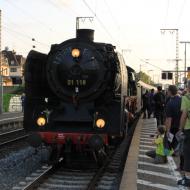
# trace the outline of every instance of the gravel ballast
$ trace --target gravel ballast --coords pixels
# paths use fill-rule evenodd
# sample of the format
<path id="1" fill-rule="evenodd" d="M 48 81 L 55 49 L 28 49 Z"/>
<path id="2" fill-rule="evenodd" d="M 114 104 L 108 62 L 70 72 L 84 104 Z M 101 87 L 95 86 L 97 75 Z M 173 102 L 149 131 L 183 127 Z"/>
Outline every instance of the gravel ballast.
<path id="1" fill-rule="evenodd" d="M 25 147 L 25 148 L 11 154 L 4 158 L 0 159 L 0 189 L 6 190 L 10 190 L 12 186 L 13 186 L 24 179 L 29 174 L 37 169 L 47 160 L 49 156 L 49 152 L 47 148 L 43 147 L 41 147 L 37 149 L 35 149 L 31 147 Z"/>

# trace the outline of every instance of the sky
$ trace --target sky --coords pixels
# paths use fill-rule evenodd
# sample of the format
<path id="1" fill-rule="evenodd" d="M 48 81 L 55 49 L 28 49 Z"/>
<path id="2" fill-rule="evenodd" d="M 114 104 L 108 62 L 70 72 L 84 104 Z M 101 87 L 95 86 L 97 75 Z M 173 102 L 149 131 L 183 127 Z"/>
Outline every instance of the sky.
<path id="1" fill-rule="evenodd" d="M 76 17 L 90 16 L 94 17 L 93 21 L 88 19 L 80 21 L 80 28 L 90 28 L 95 30 L 95 41 L 111 43 L 116 46 L 118 51 L 123 52 L 126 64 L 132 67 L 138 72 L 140 69 L 150 75 L 155 82 L 160 81 L 160 70 L 175 70 L 176 46 L 176 30 L 173 30 L 173 33 L 167 30 L 163 35 L 159 29 L 178 29 L 178 33 L 179 41 L 190 41 L 190 1 L 188 0 L 31 0 L 0 0 L 0 8 L 2 11 L 2 44 L 1 48 L 9 47 L 10 50 L 14 49 L 19 54 L 26 56 L 35 44 L 35 50 L 41 52 L 48 53 L 50 49 L 51 44 L 60 43 L 67 39 L 75 37 Z M 179 69 L 184 71 L 184 44 L 179 44 Z M 190 44 L 187 44 L 187 66 L 190 66 Z"/>

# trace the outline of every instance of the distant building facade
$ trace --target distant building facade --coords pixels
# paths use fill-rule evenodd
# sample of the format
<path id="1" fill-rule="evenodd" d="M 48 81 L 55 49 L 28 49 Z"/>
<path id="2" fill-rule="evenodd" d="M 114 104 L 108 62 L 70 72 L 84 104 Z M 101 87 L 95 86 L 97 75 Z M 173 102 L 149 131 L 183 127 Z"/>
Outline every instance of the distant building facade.
<path id="1" fill-rule="evenodd" d="M 8 48 L 6 48 L 6 49 L 2 51 L 1 62 L 2 62 L 0 67 L 1 69 L 1 73 L 3 76 L 5 82 L 4 83 L 5 86 L 9 86 L 11 85 L 10 80 L 12 83 L 12 85 L 17 85 L 22 84 L 23 78 L 23 70 L 25 62 L 25 58 L 21 55 L 16 55 L 16 53 L 13 49 L 13 51 L 8 50 Z"/>

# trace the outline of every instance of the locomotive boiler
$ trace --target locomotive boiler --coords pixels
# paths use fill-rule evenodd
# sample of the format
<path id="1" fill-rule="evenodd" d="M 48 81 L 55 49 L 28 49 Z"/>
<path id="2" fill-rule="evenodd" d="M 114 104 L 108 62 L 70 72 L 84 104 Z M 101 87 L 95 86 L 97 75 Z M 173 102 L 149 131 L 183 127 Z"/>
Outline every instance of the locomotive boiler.
<path id="1" fill-rule="evenodd" d="M 115 47 L 111 44 L 94 42 L 94 31 L 87 29 L 79 29 L 76 38 L 70 39 L 60 44 L 52 45 L 50 52 L 47 55 L 33 50 L 28 54 L 25 67 L 25 94 L 26 94 L 24 110 L 24 129 L 30 133 L 29 141 L 34 147 L 38 146 L 43 142 L 49 145 L 62 145 L 63 151 L 76 151 L 80 146 L 80 150 L 87 147 L 93 150 L 98 151 L 104 147 L 112 144 L 114 139 L 120 139 L 125 135 L 127 123 L 125 108 L 128 82 L 127 70 L 122 56 L 115 51 Z"/>

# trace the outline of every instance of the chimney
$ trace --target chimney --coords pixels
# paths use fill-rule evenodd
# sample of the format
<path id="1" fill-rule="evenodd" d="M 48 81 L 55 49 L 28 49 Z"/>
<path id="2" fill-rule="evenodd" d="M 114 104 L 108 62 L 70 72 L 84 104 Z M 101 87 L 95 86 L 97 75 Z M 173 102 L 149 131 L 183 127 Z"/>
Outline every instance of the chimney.
<path id="1" fill-rule="evenodd" d="M 77 30 L 77 34 L 76 38 L 79 39 L 85 40 L 88 41 L 92 41 L 93 43 L 94 39 L 94 30 L 90 29 L 79 29 Z"/>

